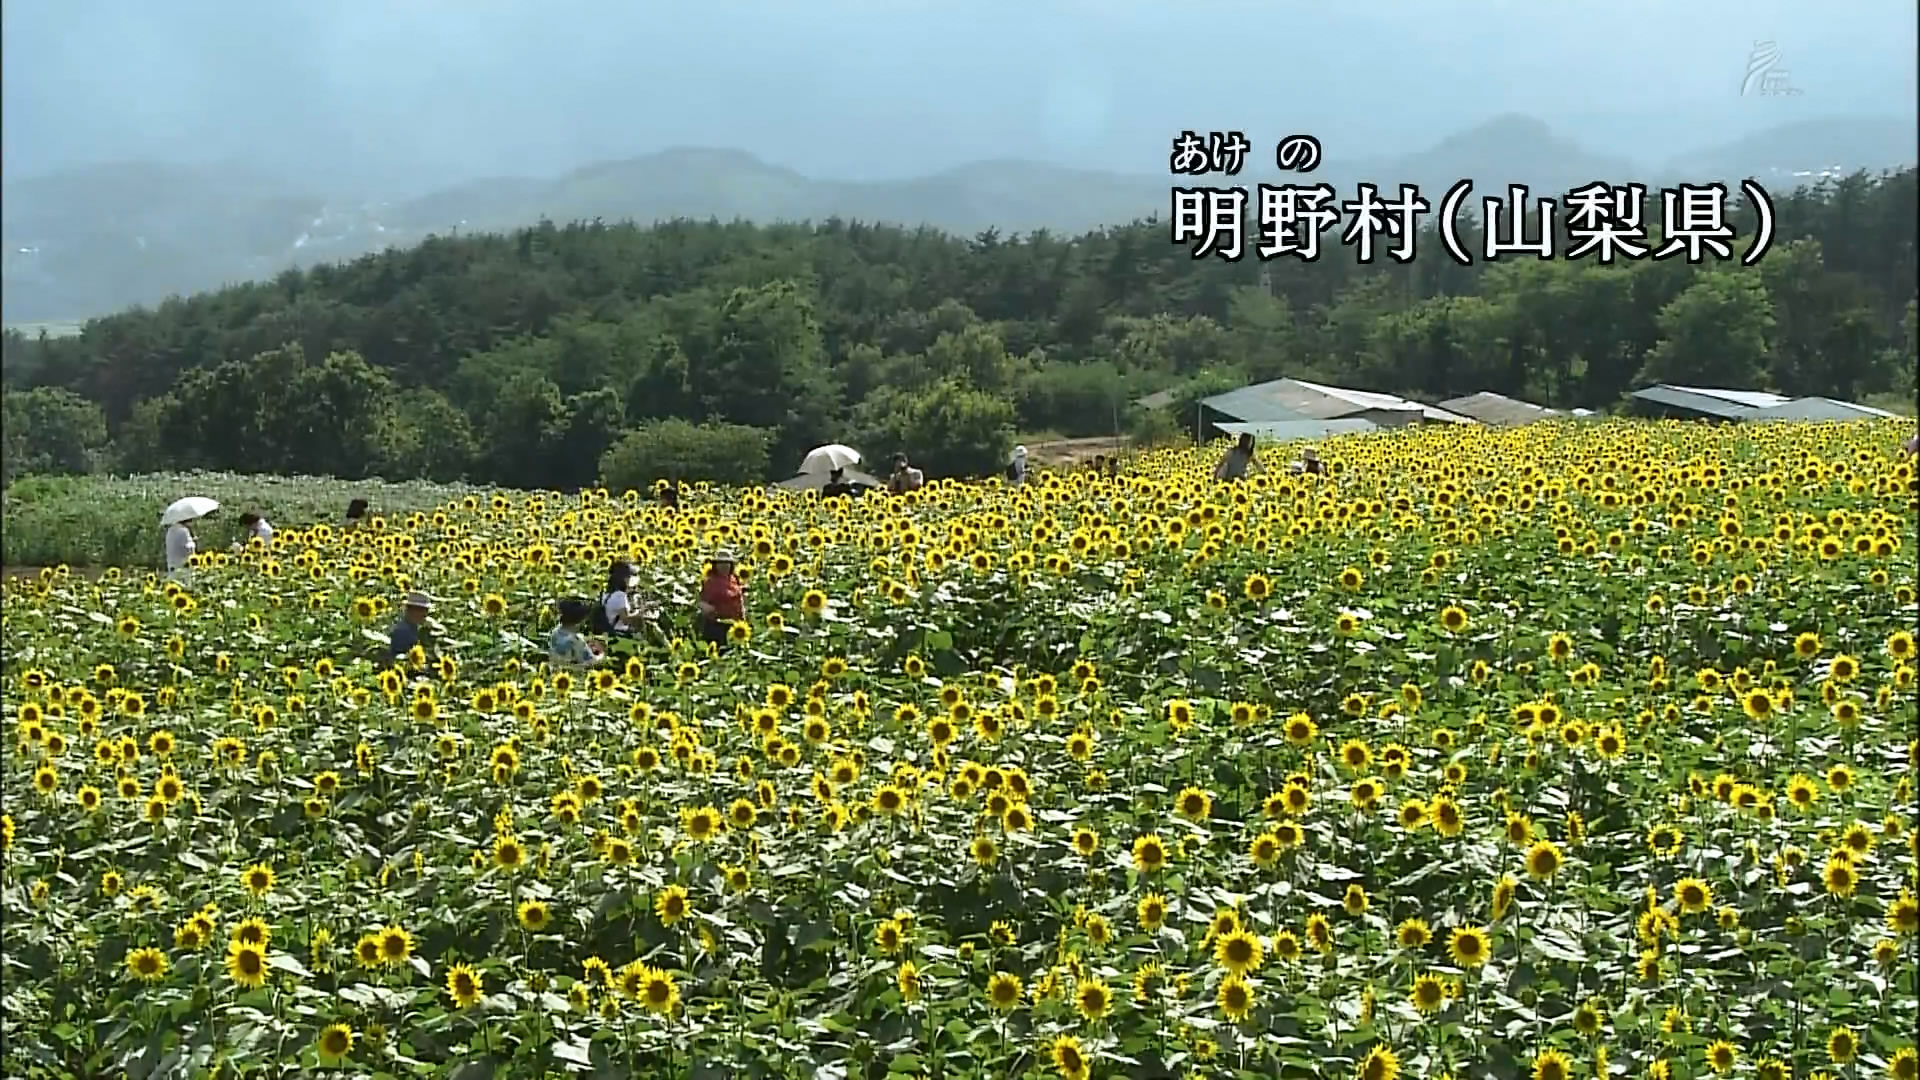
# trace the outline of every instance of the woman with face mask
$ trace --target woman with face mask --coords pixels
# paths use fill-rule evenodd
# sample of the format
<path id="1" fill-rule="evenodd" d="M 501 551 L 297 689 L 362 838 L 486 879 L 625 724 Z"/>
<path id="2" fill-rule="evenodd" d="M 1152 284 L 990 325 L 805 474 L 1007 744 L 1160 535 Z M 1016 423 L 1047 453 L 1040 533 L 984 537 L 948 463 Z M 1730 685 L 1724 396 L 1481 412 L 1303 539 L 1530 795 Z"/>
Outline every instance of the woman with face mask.
<path id="1" fill-rule="evenodd" d="M 637 567 L 624 560 L 614 560 L 609 567 L 606 588 L 594 610 L 590 612 L 589 628 L 594 633 L 607 635 L 617 639 L 643 639 L 655 645 L 666 646 L 665 636 L 654 623 L 654 608 L 639 597 L 637 590 Z"/>

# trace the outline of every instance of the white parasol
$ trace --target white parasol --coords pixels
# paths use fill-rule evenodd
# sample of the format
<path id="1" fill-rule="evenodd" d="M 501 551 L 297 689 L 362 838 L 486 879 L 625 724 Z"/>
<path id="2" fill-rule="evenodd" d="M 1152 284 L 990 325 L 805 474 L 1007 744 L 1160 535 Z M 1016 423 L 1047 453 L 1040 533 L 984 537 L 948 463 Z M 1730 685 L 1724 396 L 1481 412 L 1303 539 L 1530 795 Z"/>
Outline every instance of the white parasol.
<path id="1" fill-rule="evenodd" d="M 161 516 L 160 525 L 167 526 L 188 522 L 208 515 L 218 509 L 220 504 L 210 497 L 192 496 L 180 499 L 168 506 Z"/>
<path id="2" fill-rule="evenodd" d="M 862 459 L 858 452 L 842 444 L 828 444 L 809 451 L 797 471 L 798 475 L 824 476 L 836 469 L 846 469 L 861 463 Z"/>
<path id="3" fill-rule="evenodd" d="M 775 488 L 792 491 L 822 490 L 829 482 L 829 476 L 824 473 L 809 474 L 804 472 L 791 478 L 774 484 Z M 884 481 L 857 469 L 848 468 L 841 479 L 848 483 L 877 488 L 886 486 Z"/>

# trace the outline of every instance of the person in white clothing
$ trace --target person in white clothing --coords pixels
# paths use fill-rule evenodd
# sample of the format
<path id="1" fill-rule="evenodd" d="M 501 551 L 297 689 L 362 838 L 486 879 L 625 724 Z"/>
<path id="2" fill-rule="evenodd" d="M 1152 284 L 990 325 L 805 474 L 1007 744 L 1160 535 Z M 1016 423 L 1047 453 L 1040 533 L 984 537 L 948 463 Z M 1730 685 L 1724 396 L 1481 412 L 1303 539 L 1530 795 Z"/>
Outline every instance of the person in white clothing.
<path id="1" fill-rule="evenodd" d="M 630 595 L 637 572 L 632 564 L 623 560 L 615 560 L 610 564 L 606 589 L 600 599 L 602 613 L 594 628 L 603 633 L 626 633 L 631 631 L 631 620 L 638 614 L 634 600 Z"/>
<path id="2" fill-rule="evenodd" d="M 590 612 L 589 629 L 593 632 L 620 638 L 644 639 L 658 645 L 668 644 L 663 633 L 654 622 L 656 611 L 653 605 L 646 602 L 637 592 L 637 567 L 624 560 L 616 560 L 610 564 L 606 589 L 600 599 L 600 611 Z"/>
<path id="3" fill-rule="evenodd" d="M 271 546 L 274 530 L 270 523 L 258 514 L 253 512 L 243 513 L 240 520 L 247 533 L 247 538 L 233 545 L 236 551 L 243 549 L 251 539 L 258 538 L 263 548 Z"/>
<path id="4" fill-rule="evenodd" d="M 189 574 L 190 561 L 196 550 L 196 544 L 193 536 L 185 523 L 175 523 L 167 527 L 165 538 L 165 549 L 168 573 L 178 578 L 183 578 Z"/>

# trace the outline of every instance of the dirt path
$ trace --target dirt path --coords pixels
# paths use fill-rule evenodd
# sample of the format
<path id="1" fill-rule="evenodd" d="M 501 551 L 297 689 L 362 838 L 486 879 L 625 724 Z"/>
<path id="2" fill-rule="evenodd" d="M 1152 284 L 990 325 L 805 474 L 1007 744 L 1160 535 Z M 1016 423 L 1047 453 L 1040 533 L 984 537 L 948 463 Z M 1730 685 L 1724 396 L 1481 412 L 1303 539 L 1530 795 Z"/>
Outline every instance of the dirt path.
<path id="1" fill-rule="evenodd" d="M 1124 453 L 1128 444 L 1124 437 L 1097 437 L 1059 440 L 1028 444 L 1029 457 L 1036 464 L 1054 467 L 1070 467 L 1083 464 L 1096 456 Z"/>

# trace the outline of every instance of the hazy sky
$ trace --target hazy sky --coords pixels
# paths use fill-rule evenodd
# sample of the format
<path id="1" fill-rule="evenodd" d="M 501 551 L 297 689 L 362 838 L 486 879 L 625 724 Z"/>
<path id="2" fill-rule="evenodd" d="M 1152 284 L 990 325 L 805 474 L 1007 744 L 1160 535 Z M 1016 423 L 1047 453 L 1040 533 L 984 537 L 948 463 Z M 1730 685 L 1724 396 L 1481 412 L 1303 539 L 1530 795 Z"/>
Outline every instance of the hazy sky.
<path id="1" fill-rule="evenodd" d="M 739 148 L 818 177 L 864 179 L 921 174 L 975 160 L 1016 157 L 1145 174 L 1163 172 L 1169 137 L 1180 128 L 1244 128 L 1257 144 L 1297 130 L 1321 136 L 1330 155 L 1407 153 L 1502 112 L 1530 113 L 1591 148 L 1653 161 L 1785 121 L 1837 113 L 1914 114 L 1916 0 L 1620 0 L 1604 5 L 1518 0 L 1386 0 L 1335 5 L 1301 0 L 696 0 L 7 0 L 4 6 L 0 159 L 11 177 L 102 161 L 231 162 L 331 186 L 419 190 L 488 174 L 554 174 L 588 162 L 686 145 Z M 1775 40 L 1797 97 L 1742 97 L 1740 87 L 1755 41 Z"/>

